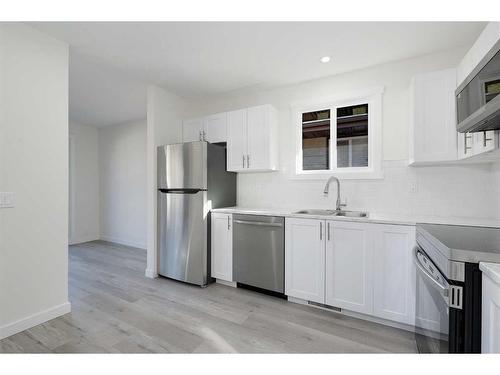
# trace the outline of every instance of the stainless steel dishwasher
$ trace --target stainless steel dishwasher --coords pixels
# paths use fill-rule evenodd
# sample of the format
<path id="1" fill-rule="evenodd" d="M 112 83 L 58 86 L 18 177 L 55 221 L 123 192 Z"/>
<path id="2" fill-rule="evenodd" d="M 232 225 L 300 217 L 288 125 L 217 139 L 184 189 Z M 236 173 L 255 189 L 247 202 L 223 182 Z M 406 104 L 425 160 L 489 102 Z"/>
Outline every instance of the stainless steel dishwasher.
<path id="1" fill-rule="evenodd" d="M 233 274 L 234 280 L 238 283 L 278 293 L 284 293 L 284 262 L 285 258 L 284 241 L 284 217 L 252 215 L 233 214 Z"/>

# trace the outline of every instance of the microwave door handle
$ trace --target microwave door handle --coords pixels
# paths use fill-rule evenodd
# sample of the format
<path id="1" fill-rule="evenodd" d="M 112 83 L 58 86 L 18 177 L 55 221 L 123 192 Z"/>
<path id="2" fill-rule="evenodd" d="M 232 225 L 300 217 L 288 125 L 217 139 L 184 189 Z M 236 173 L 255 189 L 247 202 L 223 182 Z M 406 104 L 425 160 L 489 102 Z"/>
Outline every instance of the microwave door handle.
<path id="1" fill-rule="evenodd" d="M 443 298 L 446 302 L 448 305 L 449 287 L 447 284 L 442 284 L 433 278 L 421 263 L 420 259 L 418 257 L 418 253 L 421 253 L 418 247 L 415 247 L 414 254 L 414 261 L 417 268 L 423 276 L 424 276 L 430 281 L 432 286 L 439 291 Z"/>

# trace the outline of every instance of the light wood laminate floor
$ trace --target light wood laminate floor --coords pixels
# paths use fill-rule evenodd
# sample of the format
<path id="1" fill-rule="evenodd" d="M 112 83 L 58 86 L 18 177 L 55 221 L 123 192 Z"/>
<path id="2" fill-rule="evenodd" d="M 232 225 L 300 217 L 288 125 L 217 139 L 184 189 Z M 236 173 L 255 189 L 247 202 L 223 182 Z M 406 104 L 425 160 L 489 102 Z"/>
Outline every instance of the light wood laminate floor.
<path id="1" fill-rule="evenodd" d="M 145 352 L 164 353 L 327 353 L 416 352 L 413 333 L 294 303 L 246 290 L 213 284 L 204 289 L 163 278 L 148 279 L 144 276 L 146 253 L 142 250 L 99 241 L 69 247 L 69 292 L 73 312 L 0 341 L 0 352 L 47 353 L 141 353 Z"/>

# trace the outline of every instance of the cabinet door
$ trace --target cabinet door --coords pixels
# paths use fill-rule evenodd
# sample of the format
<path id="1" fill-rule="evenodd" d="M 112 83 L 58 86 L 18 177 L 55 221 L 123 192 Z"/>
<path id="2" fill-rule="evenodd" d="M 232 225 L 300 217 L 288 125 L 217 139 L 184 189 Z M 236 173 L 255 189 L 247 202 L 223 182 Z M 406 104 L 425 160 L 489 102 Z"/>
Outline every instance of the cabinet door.
<path id="1" fill-rule="evenodd" d="M 493 130 L 489 131 L 485 131 L 481 132 L 473 133 L 473 151 L 474 155 L 480 154 L 486 152 L 492 151 L 492 150 L 496 149 L 497 143 L 497 133 Z"/>
<path id="2" fill-rule="evenodd" d="M 386 319 L 408 324 L 414 324 L 415 290 L 415 270 L 413 262 L 413 250 L 415 243 L 415 226 L 405 226 L 373 224 L 372 228 L 374 248 L 373 253 L 373 265 L 374 291 L 373 295 L 374 315 Z"/>
<path id="3" fill-rule="evenodd" d="M 248 109 L 248 143 L 247 162 L 249 170 L 259 170 L 270 169 L 270 146 L 271 142 L 270 115 L 270 106 L 265 105 L 249 108 Z"/>
<path id="4" fill-rule="evenodd" d="M 473 156 L 474 152 L 474 138 L 472 133 L 458 133 L 458 159 L 462 159 L 467 158 Z"/>
<path id="5" fill-rule="evenodd" d="M 500 285 L 496 283 L 489 277 L 483 273 L 482 280 L 482 328 L 481 349 L 482 353 L 500 353 Z"/>
<path id="6" fill-rule="evenodd" d="M 456 69 L 449 69 L 441 71 L 417 75 L 413 82 L 413 96 L 412 111 L 413 115 L 410 138 L 413 143 L 410 147 L 413 151 L 411 158 L 413 162 L 436 162 L 457 160 L 457 140 L 455 106 Z"/>
<path id="7" fill-rule="evenodd" d="M 209 116 L 208 116 L 203 119 L 204 125 L 205 134 L 206 134 L 205 140 L 210 143 L 227 142 L 227 113 L 221 113 Z"/>
<path id="8" fill-rule="evenodd" d="M 368 224 L 362 223 L 331 221 L 327 221 L 326 270 L 326 304 L 358 312 L 370 314 L 372 310 L 372 250 L 369 235 Z"/>
<path id="9" fill-rule="evenodd" d="M 325 241 L 325 222 L 321 220 L 286 218 L 285 224 L 285 295 L 319 303 L 324 303 Z"/>
<path id="10" fill-rule="evenodd" d="M 227 143 L 227 171 L 240 171 L 246 169 L 247 141 L 247 110 L 245 109 L 235 111 L 227 113 L 227 136 L 228 134 Z"/>
<path id="11" fill-rule="evenodd" d="M 203 119 L 199 118 L 197 119 L 183 120 L 183 142 L 189 142 L 198 141 L 202 140 L 203 136 Z"/>
<path id="12" fill-rule="evenodd" d="M 232 272 L 233 268 L 232 253 L 232 231 L 231 214 L 212 213 L 211 216 L 211 276 L 215 278 L 232 282 Z"/>

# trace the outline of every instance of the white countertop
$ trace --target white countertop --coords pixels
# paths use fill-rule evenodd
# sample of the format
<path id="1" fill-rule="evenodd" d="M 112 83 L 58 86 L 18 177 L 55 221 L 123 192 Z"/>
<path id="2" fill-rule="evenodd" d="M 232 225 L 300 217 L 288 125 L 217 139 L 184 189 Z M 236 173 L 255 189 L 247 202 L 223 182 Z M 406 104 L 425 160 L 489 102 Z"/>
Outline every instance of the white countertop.
<path id="1" fill-rule="evenodd" d="M 322 219 L 345 221 L 366 222 L 405 225 L 415 225 L 419 223 L 457 225 L 487 227 L 500 228 L 500 220 L 490 219 L 479 219 L 471 218 L 449 217 L 425 216 L 416 216 L 396 214 L 373 213 L 369 212 L 368 217 L 360 217 L 362 218 L 352 217 L 326 216 L 322 215 L 296 214 L 301 208 L 293 209 L 269 208 L 234 207 L 211 209 L 215 213 L 231 213 L 250 214 L 268 216 L 275 216 Z"/>
<path id="2" fill-rule="evenodd" d="M 500 285 L 500 264 L 498 263 L 490 263 L 480 262 L 480 270 L 496 283 Z"/>

